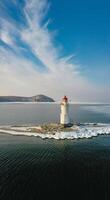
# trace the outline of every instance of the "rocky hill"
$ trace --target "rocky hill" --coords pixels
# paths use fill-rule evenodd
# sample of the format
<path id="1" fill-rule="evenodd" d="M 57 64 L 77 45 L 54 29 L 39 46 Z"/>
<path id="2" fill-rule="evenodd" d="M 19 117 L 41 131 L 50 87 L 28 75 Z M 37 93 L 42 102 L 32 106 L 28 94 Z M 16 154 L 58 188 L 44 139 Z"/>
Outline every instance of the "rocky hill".
<path id="1" fill-rule="evenodd" d="M 0 102 L 53 102 L 55 101 L 51 98 L 47 96 L 43 95 L 35 95 L 37 96 L 28 97 L 14 96 L 0 96 Z"/>

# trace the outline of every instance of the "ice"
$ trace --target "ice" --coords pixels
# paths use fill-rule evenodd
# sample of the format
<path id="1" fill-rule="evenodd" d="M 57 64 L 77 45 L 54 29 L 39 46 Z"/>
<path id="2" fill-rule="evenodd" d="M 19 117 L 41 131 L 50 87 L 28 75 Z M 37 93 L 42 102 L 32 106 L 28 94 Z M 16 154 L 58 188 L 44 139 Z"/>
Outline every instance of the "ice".
<path id="1" fill-rule="evenodd" d="M 106 134 L 110 134 L 110 124 L 104 124 L 100 123 L 96 126 L 95 127 L 92 123 L 88 124 L 85 123 L 83 126 L 78 126 L 76 130 L 73 129 L 73 131 L 65 132 L 57 132 L 53 134 L 54 133 L 40 133 L 28 131 L 31 130 L 29 129 L 34 127 L 35 129 L 34 125 L 33 127 L 16 127 L 16 129 L 15 131 L 15 127 L 0 127 L 0 132 L 8 134 L 17 135 L 33 136 L 40 137 L 44 139 L 47 138 L 59 140 L 60 139 L 73 139 L 88 138 L 95 137 L 99 135 Z M 40 129 L 40 127 L 38 127 L 36 128 Z"/>

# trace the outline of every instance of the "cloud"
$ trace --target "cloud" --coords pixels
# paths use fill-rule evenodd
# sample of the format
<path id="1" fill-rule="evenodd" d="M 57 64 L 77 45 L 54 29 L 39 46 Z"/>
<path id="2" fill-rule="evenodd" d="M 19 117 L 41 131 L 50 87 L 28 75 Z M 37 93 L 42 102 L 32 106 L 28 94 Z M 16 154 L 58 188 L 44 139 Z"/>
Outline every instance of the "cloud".
<path id="1" fill-rule="evenodd" d="M 74 64 L 74 56 L 68 55 L 70 56 L 63 57 L 59 47 L 55 43 L 56 38 L 55 37 L 54 30 L 52 33 L 49 29 L 49 24 L 50 18 L 48 21 L 44 21 L 50 5 L 47 0 L 29 0 L 25 1 L 25 5 L 21 11 L 24 18 L 24 27 L 22 24 L 21 28 L 10 18 L 5 17 L 1 24 L 0 39 L 5 45 L 1 45 L 0 50 L 0 95 L 28 95 L 26 96 L 42 93 L 49 95 L 57 99 L 61 98 L 62 95 L 67 94 L 72 100 L 87 101 L 95 101 L 106 100 L 102 97 L 108 92 L 105 90 L 104 95 L 101 89 L 88 81 L 88 78 L 80 73 L 81 66 Z M 30 53 L 44 65 L 44 71 L 40 71 L 41 65 L 28 57 L 29 53 Z M 14 5 L 18 5 L 14 1 Z"/>

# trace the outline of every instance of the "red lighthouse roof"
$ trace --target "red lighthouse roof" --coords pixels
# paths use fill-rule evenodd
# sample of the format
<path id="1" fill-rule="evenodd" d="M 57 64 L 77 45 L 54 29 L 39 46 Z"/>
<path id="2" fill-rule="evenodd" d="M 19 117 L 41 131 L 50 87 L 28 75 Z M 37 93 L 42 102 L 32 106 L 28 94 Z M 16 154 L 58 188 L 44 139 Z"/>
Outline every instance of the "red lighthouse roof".
<path id="1" fill-rule="evenodd" d="M 67 102 L 68 100 L 67 96 L 65 96 L 64 95 L 63 100 Z"/>

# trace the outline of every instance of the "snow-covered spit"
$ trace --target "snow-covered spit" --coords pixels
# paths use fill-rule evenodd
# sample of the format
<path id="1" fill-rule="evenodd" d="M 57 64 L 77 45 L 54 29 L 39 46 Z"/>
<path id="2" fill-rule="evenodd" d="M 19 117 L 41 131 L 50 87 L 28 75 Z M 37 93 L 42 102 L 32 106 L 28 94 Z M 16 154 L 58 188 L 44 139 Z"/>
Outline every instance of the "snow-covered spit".
<path id="1" fill-rule="evenodd" d="M 36 127 L 36 130 L 40 130 L 40 126 L 24 126 L 18 127 L 4 126 L 0 126 L 0 132 L 2 133 L 15 135 L 19 135 L 34 136 L 44 138 L 42 139 L 48 138 L 57 139 L 55 140 L 64 139 L 76 139 L 85 138 L 89 138 L 104 134 L 110 134 L 110 124 L 99 124 L 95 125 L 91 123 L 87 124 L 86 123 L 79 126 L 73 126 L 71 129 L 71 131 L 60 131 L 62 132 L 57 131 L 53 133 L 42 133 L 35 131 L 31 131 L 34 130 Z"/>

